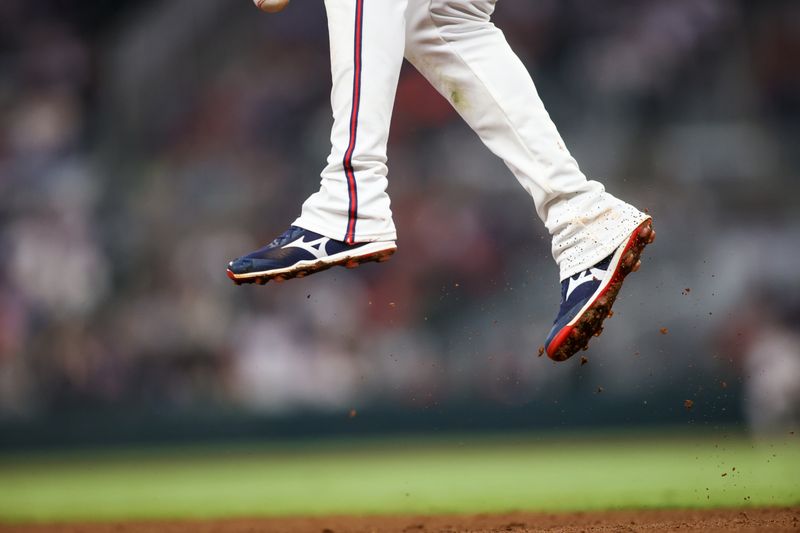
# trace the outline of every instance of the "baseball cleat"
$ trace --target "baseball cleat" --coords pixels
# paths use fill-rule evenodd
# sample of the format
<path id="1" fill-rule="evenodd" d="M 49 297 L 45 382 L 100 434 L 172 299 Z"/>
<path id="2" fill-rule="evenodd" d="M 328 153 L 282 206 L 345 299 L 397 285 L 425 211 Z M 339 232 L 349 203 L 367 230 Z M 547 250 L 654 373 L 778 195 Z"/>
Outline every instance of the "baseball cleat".
<path id="1" fill-rule="evenodd" d="M 545 343 L 545 351 L 550 358 L 556 361 L 564 361 L 582 349 L 588 349 L 588 343 L 593 336 L 599 336 L 603 330 L 603 321 L 613 315 L 611 308 L 626 276 L 639 269 L 641 262 L 640 258 L 645 246 L 653 242 L 655 238 L 655 232 L 652 227 L 652 219 L 648 218 L 632 232 L 629 238 L 613 253 L 592 267 L 563 281 L 561 288 L 561 305 L 553 326 Z"/>
<path id="2" fill-rule="evenodd" d="M 231 261 L 228 266 L 227 276 L 237 284 L 248 283 L 263 284 L 271 280 L 280 281 L 297 277 L 301 277 L 339 265 L 354 268 L 365 262 L 374 261 L 387 261 L 396 249 L 395 241 L 381 241 L 350 244 L 332 239 L 296 226 L 291 226 L 288 230 L 266 246 L 247 255 Z"/>

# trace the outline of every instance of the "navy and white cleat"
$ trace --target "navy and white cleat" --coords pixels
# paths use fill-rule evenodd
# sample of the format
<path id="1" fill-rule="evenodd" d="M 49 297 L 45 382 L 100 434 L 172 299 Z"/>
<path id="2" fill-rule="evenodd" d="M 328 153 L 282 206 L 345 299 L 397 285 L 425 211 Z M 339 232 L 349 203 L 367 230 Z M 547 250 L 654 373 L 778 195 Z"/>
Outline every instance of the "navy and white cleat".
<path id="1" fill-rule="evenodd" d="M 628 239 L 612 254 L 592 267 L 563 281 L 561 288 L 561 305 L 553 326 L 545 343 L 545 351 L 550 358 L 556 361 L 564 361 L 582 349 L 587 349 L 590 338 L 601 335 L 603 321 L 612 315 L 611 308 L 626 276 L 631 272 L 638 270 L 641 263 L 640 259 L 643 249 L 655 240 L 655 232 L 652 227 L 652 219 L 647 219 L 634 230 Z"/>
<path id="2" fill-rule="evenodd" d="M 332 239 L 296 226 L 291 226 L 289 229 L 265 247 L 230 262 L 227 271 L 227 276 L 237 284 L 248 283 L 263 284 L 270 280 L 281 281 L 297 277 L 301 277 L 339 265 L 354 268 L 363 262 L 376 261 L 382 262 L 389 259 L 396 249 L 395 241 L 382 241 L 350 244 Z"/>

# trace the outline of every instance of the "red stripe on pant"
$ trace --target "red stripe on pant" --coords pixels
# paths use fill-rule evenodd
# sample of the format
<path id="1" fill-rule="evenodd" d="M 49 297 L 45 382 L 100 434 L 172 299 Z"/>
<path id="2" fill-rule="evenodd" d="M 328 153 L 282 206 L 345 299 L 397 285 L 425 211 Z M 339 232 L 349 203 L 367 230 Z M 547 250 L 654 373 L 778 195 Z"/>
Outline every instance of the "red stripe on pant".
<path id="1" fill-rule="evenodd" d="M 352 245 L 355 241 L 355 228 L 357 216 L 357 192 L 355 174 L 352 164 L 352 158 L 355 148 L 356 142 L 361 89 L 362 53 L 363 17 L 364 0 L 356 0 L 354 52 L 353 102 L 350 120 L 350 137 L 349 144 L 344 156 L 343 165 L 347 180 L 349 201 L 348 216 L 348 222 L 344 241 Z"/>

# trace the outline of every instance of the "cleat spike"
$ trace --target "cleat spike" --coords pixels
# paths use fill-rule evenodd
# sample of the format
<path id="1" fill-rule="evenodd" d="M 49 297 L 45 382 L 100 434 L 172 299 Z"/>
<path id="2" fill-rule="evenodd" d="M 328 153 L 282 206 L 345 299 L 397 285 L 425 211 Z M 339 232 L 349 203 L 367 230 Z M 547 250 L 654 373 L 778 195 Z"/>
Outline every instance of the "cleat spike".
<path id="1" fill-rule="evenodd" d="M 631 253 L 628 253 L 623 260 L 622 265 L 624 268 L 629 269 L 633 266 L 635 255 Z"/>

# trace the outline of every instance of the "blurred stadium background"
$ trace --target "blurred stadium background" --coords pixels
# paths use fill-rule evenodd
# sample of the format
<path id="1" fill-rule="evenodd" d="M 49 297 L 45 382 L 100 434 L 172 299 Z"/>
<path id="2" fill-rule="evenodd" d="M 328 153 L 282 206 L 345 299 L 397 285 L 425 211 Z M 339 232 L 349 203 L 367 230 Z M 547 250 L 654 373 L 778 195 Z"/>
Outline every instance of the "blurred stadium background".
<path id="1" fill-rule="evenodd" d="M 623 293 L 605 333 L 585 355 L 559 365 L 537 356 L 558 304 L 557 272 L 530 200 L 506 169 L 410 67 L 401 75 L 390 144 L 390 192 L 400 235 L 398 255 L 385 265 L 333 270 L 304 280 L 263 287 L 234 287 L 223 273 L 228 260 L 269 241 L 293 220 L 306 196 L 315 190 L 328 148 L 330 79 L 323 3 L 297 0 L 281 15 L 261 15 L 248 1 L 212 0 L 81 2 L 74 0 L 0 0 L 0 448 L 5 450 L 407 433 L 431 434 L 620 427 L 739 428 L 758 433 L 793 431 L 800 416 L 800 203 L 800 5 L 797 1 L 715 0 L 502 0 L 494 18 L 529 69 L 554 120 L 586 173 L 654 215 L 659 238 Z"/>

